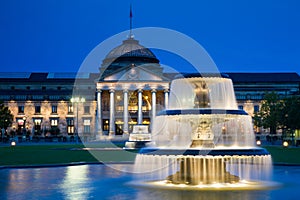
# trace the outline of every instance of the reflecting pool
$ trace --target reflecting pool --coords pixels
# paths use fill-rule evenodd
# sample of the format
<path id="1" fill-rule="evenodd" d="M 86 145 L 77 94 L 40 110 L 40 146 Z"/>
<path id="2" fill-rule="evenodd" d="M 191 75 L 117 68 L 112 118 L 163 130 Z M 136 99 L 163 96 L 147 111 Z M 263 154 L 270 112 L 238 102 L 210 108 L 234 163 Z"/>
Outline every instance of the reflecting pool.
<path id="1" fill-rule="evenodd" d="M 128 183 L 134 181 L 133 175 L 128 173 L 122 172 L 133 166 L 129 164 L 115 165 L 113 169 L 104 165 L 83 165 L 62 167 L 36 168 L 4 169 L 0 170 L 0 199 L 11 199 L 15 200 L 24 199 L 114 199 L 122 200 L 131 199 L 145 200 L 149 199 L 170 199 L 174 200 L 187 199 L 203 199 L 207 200 L 214 199 L 218 200 L 225 199 L 261 200 L 284 199 L 298 199 L 300 187 L 300 166 L 274 166 L 273 173 L 273 180 L 282 184 L 280 188 L 274 190 L 252 191 L 190 191 L 162 190 L 142 188 L 132 186 Z"/>

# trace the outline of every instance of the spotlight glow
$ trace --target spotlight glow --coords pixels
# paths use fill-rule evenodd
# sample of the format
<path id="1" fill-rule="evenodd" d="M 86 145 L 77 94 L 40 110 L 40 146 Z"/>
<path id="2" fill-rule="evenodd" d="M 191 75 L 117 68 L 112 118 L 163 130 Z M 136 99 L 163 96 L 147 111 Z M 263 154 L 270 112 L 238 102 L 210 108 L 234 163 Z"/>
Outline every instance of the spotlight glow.
<path id="1" fill-rule="evenodd" d="M 14 141 L 12 141 L 11 144 L 12 147 L 16 146 L 16 142 Z"/>
<path id="2" fill-rule="evenodd" d="M 261 141 L 259 140 L 256 141 L 257 146 L 261 146 Z"/>

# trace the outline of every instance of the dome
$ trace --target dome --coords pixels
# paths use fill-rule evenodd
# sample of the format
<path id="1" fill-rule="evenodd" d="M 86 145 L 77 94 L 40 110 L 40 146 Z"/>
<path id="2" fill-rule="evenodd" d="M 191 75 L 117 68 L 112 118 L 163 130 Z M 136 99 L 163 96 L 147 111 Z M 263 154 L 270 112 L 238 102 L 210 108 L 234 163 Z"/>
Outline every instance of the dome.
<path id="1" fill-rule="evenodd" d="M 116 47 L 109 52 L 103 61 L 103 63 L 109 63 L 117 61 L 127 61 L 133 59 L 136 61 L 140 60 L 141 61 L 152 63 L 158 63 L 159 61 L 151 50 L 139 44 L 139 41 L 132 38 L 127 38 L 129 39 L 124 40 L 122 44 Z"/>

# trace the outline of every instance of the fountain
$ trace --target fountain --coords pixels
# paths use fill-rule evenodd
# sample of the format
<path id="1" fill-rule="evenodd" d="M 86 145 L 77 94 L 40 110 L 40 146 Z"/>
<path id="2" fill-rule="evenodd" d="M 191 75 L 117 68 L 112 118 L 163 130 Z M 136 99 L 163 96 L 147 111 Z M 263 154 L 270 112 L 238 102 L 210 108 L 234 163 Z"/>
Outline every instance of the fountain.
<path id="1" fill-rule="evenodd" d="M 143 183 L 138 184 L 154 187 L 159 187 L 183 189 L 203 189 L 207 190 L 212 189 L 261 189 L 270 187 L 269 177 L 272 170 L 272 162 L 270 154 L 264 149 L 256 146 L 251 117 L 244 110 L 238 110 L 233 88 L 232 82 L 225 73 L 220 75 L 210 74 L 203 75 L 197 74 L 191 74 L 187 76 L 182 76 L 172 81 L 168 108 L 157 115 L 154 121 L 152 129 L 152 141 L 151 146 L 141 149 L 136 157 L 135 164 L 135 172 L 144 172 L 143 179 Z"/>

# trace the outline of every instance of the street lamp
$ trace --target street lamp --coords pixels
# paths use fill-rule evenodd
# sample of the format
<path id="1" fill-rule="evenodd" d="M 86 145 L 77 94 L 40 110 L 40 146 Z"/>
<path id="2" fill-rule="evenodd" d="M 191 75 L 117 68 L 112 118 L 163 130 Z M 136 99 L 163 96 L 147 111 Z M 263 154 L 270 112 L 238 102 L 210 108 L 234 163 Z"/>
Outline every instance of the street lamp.
<path id="1" fill-rule="evenodd" d="M 22 140 L 25 140 L 26 142 L 26 121 L 27 117 L 25 115 L 23 118 L 23 125 L 22 136 Z"/>
<path id="2" fill-rule="evenodd" d="M 72 97 L 70 101 L 74 104 L 76 104 L 76 130 L 75 134 L 76 138 L 76 143 L 78 143 L 78 135 L 79 137 L 78 132 L 78 112 L 79 114 L 78 109 L 78 105 L 79 103 L 83 103 L 85 102 L 85 98 L 83 97 L 79 98 L 81 97 Z"/>
<path id="3" fill-rule="evenodd" d="M 286 141 L 283 142 L 283 147 L 287 148 L 289 145 L 290 144 Z"/>

